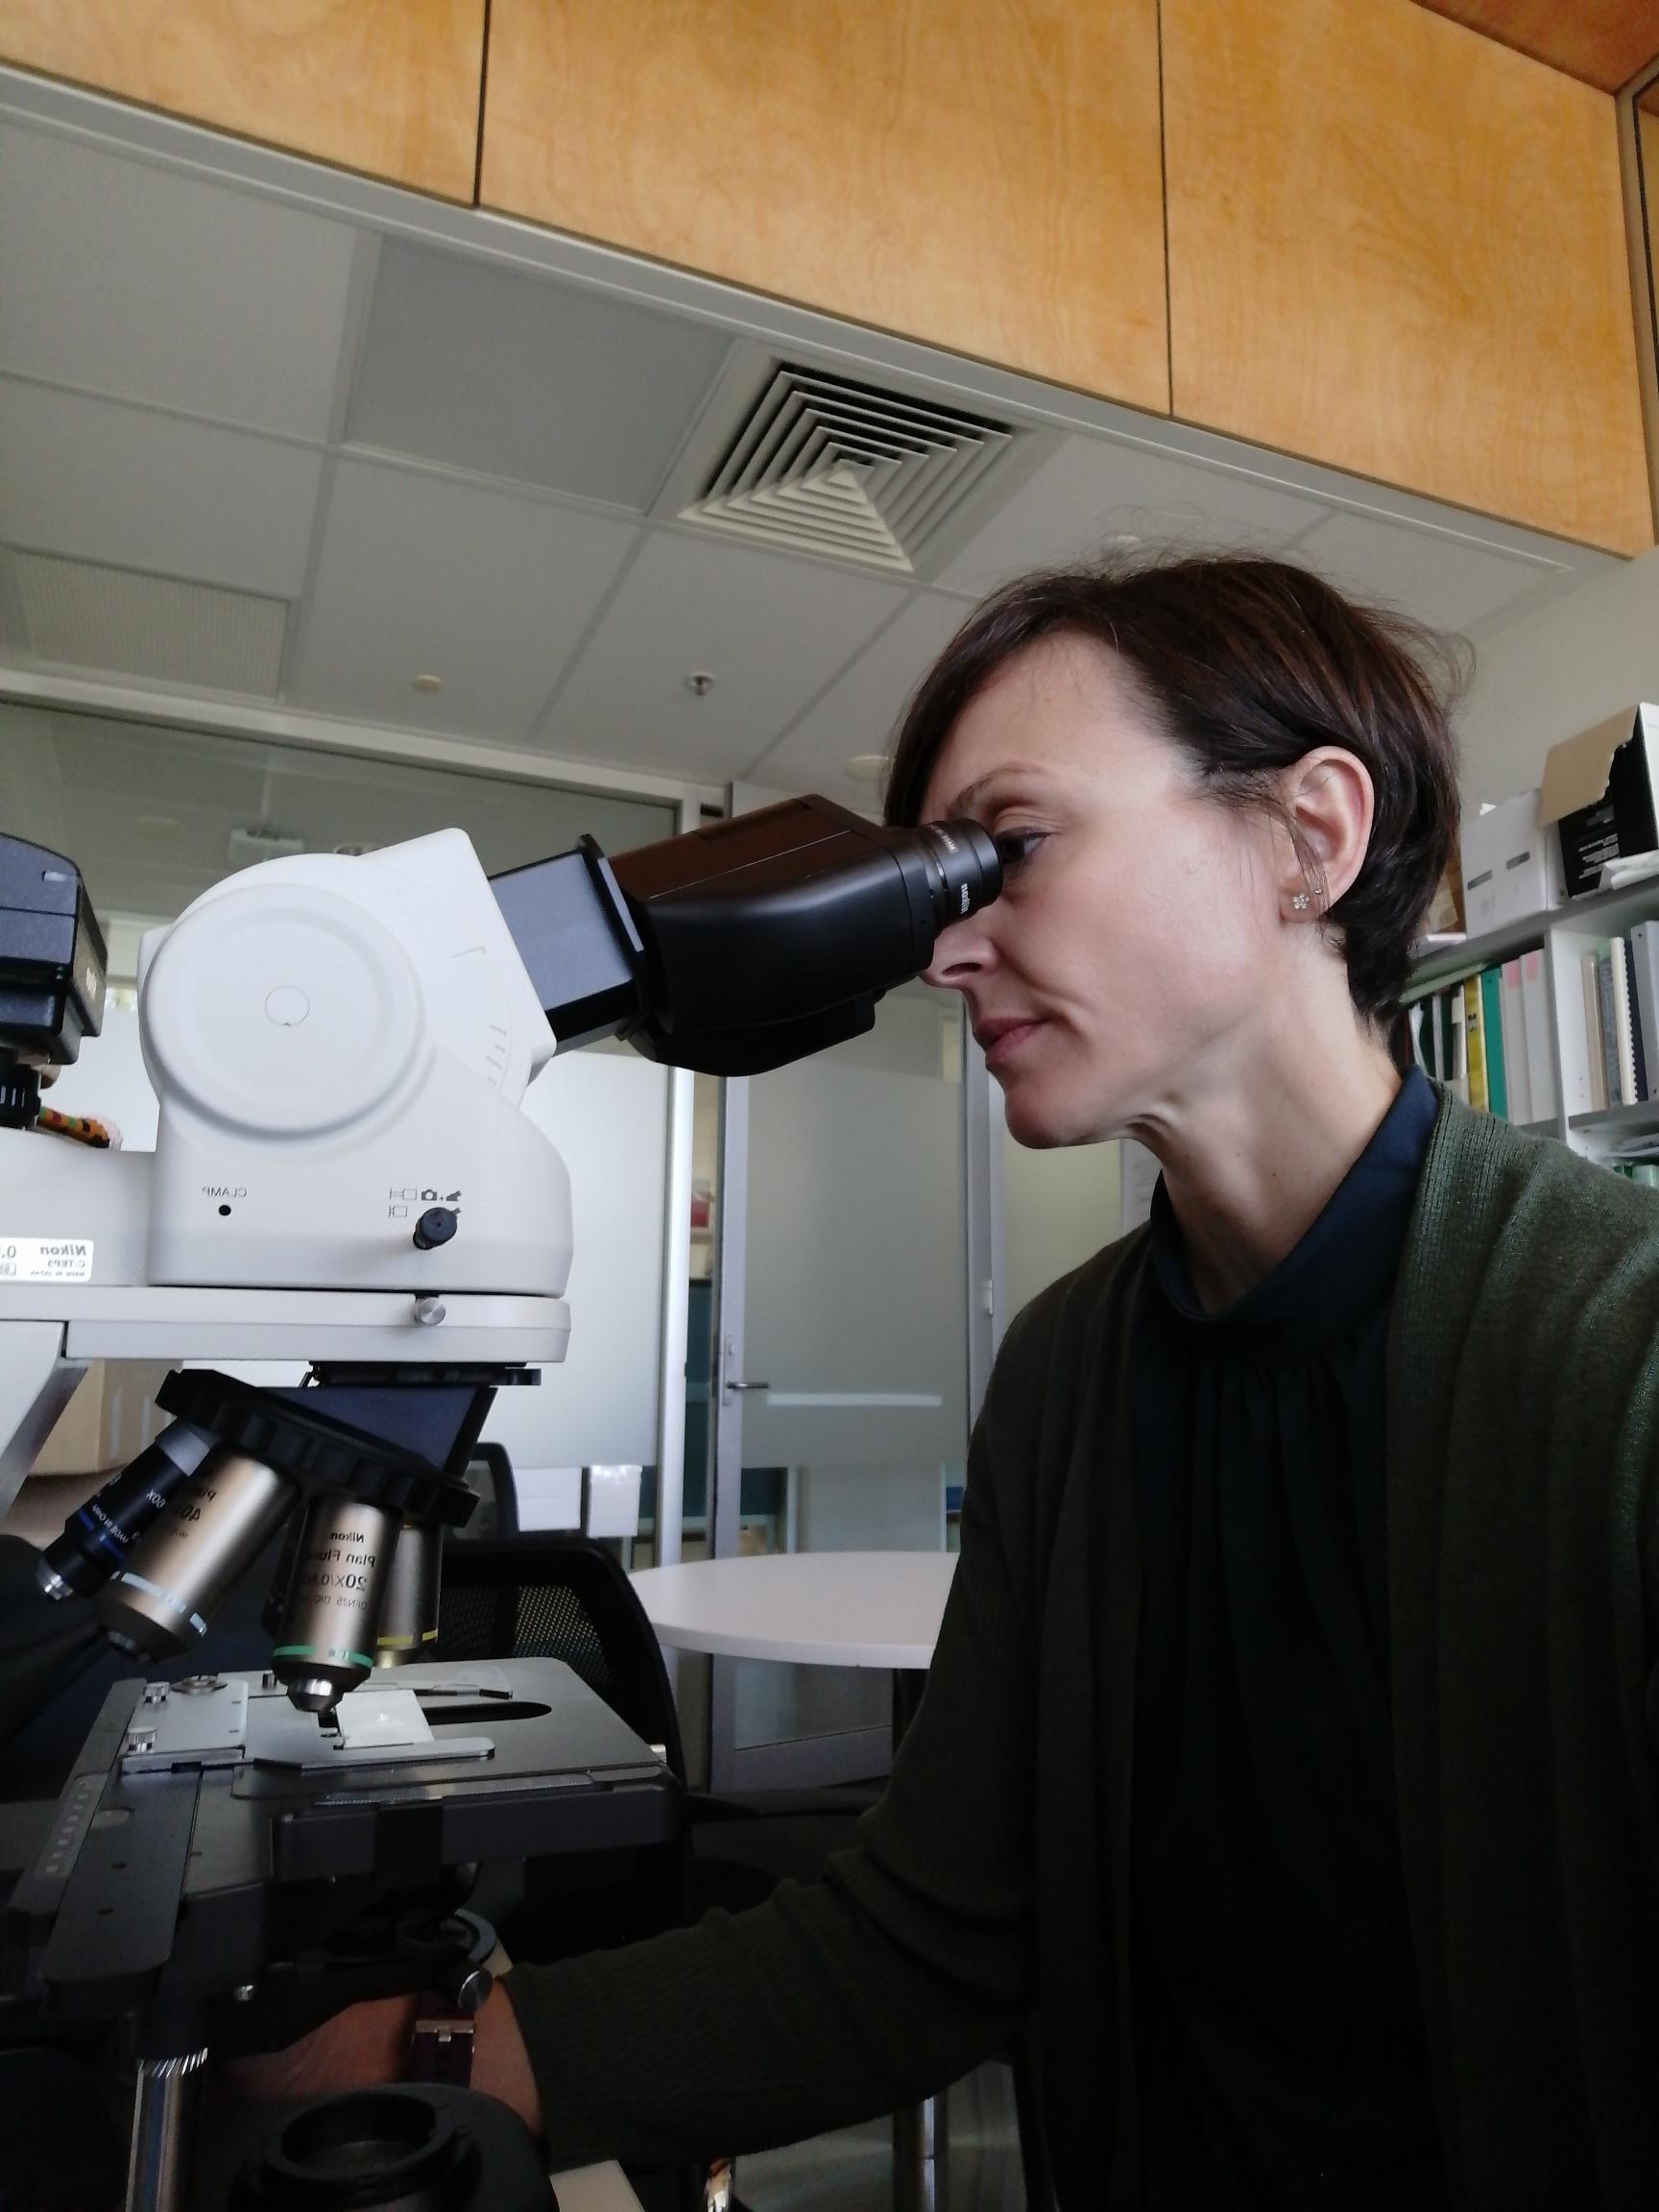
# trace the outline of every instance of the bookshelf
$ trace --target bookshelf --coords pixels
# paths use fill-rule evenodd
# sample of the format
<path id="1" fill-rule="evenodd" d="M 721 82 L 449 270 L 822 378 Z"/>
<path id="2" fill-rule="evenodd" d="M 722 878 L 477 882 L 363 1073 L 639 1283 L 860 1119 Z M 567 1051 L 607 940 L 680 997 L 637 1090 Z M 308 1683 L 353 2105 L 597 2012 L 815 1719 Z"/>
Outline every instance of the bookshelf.
<path id="1" fill-rule="evenodd" d="M 1659 1097 L 1633 1104 L 1592 1109 L 1584 1019 L 1582 962 L 1611 938 L 1625 936 L 1637 923 L 1659 921 L 1659 877 L 1619 890 L 1595 893 L 1511 922 L 1480 936 L 1426 949 L 1414 964 L 1406 1000 L 1408 1005 L 1476 974 L 1536 950 L 1543 953 L 1549 1013 L 1549 1042 L 1557 1110 L 1548 1118 L 1520 1123 L 1535 1133 L 1553 1137 L 1588 1157 L 1605 1162 L 1631 1139 L 1653 1138 L 1652 1157 L 1659 1160 Z"/>

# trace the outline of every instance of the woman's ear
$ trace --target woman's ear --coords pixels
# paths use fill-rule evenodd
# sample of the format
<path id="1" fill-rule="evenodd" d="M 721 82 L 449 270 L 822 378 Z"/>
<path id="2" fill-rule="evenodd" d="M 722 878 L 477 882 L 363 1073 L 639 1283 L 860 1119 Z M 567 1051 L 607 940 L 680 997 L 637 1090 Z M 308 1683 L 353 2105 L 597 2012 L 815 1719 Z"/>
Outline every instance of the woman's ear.
<path id="1" fill-rule="evenodd" d="M 1338 902 L 1358 876 L 1368 847 L 1374 813 L 1374 792 L 1369 771 L 1355 755 L 1337 747 L 1322 747 L 1307 754 L 1281 777 L 1285 825 L 1289 833 L 1281 868 L 1281 910 L 1287 919 L 1317 921 Z"/>

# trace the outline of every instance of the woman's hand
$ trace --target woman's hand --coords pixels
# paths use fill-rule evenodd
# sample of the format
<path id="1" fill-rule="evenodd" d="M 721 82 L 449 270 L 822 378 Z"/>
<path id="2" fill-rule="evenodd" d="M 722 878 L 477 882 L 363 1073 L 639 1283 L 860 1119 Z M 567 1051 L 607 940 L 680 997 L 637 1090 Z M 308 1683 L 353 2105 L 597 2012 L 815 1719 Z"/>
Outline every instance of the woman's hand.
<path id="1" fill-rule="evenodd" d="M 285 2050 L 231 2062 L 227 2072 L 238 2092 L 260 2104 L 295 2103 L 407 2079 L 411 2038 L 422 2000 L 402 1995 L 350 2006 Z M 538 2089 L 512 2008 L 498 1983 L 475 2018 L 471 2087 L 507 2104 L 538 2136 L 543 2131 Z"/>

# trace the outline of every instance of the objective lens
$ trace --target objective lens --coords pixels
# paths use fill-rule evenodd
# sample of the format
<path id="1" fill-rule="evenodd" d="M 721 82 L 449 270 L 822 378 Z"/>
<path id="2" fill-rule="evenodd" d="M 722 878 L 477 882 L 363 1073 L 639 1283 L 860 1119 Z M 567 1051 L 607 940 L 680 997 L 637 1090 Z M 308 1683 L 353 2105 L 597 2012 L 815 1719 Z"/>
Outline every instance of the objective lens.
<path id="1" fill-rule="evenodd" d="M 331 1713 L 341 1695 L 360 1686 L 373 1667 L 378 1624 L 400 1527 L 397 1516 L 341 1495 L 327 1494 L 314 1498 L 309 1506 L 274 1655 L 274 1669 L 296 1707 L 311 1713 Z"/>
<path id="2" fill-rule="evenodd" d="M 981 826 L 970 819 L 922 825 L 912 833 L 925 849 L 931 865 L 928 870 L 936 930 L 973 914 L 997 898 L 1001 888 L 1001 867 L 993 840 Z"/>
<path id="3" fill-rule="evenodd" d="M 121 1568 L 137 1540 L 154 1525 L 183 1482 L 198 1470 L 214 1445 L 210 1433 L 177 1419 L 65 1523 L 63 1533 L 45 1550 L 36 1567 L 37 1582 L 47 1596 L 58 1600 L 97 1591 Z"/>
<path id="4" fill-rule="evenodd" d="M 397 1536 L 390 1573 L 380 1610 L 374 1655 L 376 1667 L 394 1667 L 421 1657 L 437 1637 L 441 1576 L 443 1528 L 438 1525 L 404 1522 Z"/>
<path id="5" fill-rule="evenodd" d="M 262 1462 L 237 1452 L 222 1451 L 208 1457 L 199 1475 L 180 1486 L 149 1531 L 135 1544 L 126 1565 L 97 1599 L 96 1619 L 114 1644 L 132 1656 L 155 1662 L 193 1650 L 206 1630 L 207 1619 L 273 1534 L 296 1500 L 290 1482 Z"/>

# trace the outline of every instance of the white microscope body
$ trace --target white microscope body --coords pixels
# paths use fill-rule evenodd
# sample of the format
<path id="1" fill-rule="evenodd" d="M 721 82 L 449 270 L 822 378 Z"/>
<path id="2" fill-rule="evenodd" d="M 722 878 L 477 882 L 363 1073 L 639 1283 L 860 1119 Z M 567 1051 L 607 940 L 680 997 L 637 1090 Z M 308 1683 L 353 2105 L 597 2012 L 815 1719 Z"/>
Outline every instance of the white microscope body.
<path id="1" fill-rule="evenodd" d="M 466 834 L 448 830 L 365 856 L 306 855 L 267 862 L 209 888 L 169 927 L 147 934 L 139 957 L 139 1035 L 160 1111 L 155 1154 L 99 1150 L 20 1130 L 0 1130 L 0 1514 L 4 1511 L 90 1359 L 331 1359 L 399 1364 L 547 1363 L 564 1358 L 570 1322 L 564 1295 L 572 1251 L 569 1179 L 557 1150 L 520 1109 L 526 1086 L 552 1054 L 556 1040 Z"/>

